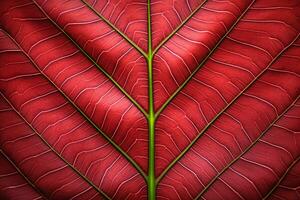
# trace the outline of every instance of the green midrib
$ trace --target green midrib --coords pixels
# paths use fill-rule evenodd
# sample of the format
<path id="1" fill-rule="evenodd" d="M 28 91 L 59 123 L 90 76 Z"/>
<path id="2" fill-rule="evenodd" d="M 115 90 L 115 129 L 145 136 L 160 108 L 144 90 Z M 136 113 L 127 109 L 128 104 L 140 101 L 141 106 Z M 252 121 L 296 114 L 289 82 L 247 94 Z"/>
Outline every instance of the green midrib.
<path id="1" fill-rule="evenodd" d="M 149 76 L 148 74 L 149 82 L 149 114 L 148 119 L 149 139 L 149 149 L 148 178 L 147 177 L 148 185 L 148 199 L 150 200 L 154 200 L 155 198 L 155 189 L 156 191 L 155 184 L 156 183 L 155 176 L 155 130 L 154 132 L 155 126 L 155 117 L 153 103 L 153 91 L 152 82 L 153 84 L 152 77 L 152 56 L 150 56 L 148 60 L 148 68 Z"/>
<path id="2" fill-rule="evenodd" d="M 155 200 L 156 196 L 156 190 L 155 169 L 155 130 L 154 132 L 155 126 L 155 115 L 154 110 L 153 89 L 153 79 L 152 66 L 153 60 L 152 45 L 151 24 L 150 4 L 150 0 L 148 0 L 147 11 L 147 15 L 148 21 L 147 19 L 148 29 L 148 54 L 147 58 L 148 72 L 148 89 L 149 107 L 149 111 L 147 119 L 148 120 L 149 140 L 149 146 L 148 144 L 149 152 L 148 175 L 147 179 L 148 191 L 148 200 Z"/>
<path id="3" fill-rule="evenodd" d="M 158 182 L 155 176 L 155 123 L 157 118 L 160 113 L 155 113 L 154 109 L 153 86 L 153 73 L 152 71 L 153 57 L 160 48 L 162 46 L 190 19 L 195 15 L 198 11 L 208 0 L 203 1 L 174 31 L 167 37 L 153 50 L 152 47 L 151 14 L 151 7 L 150 0 L 148 0 L 147 6 L 147 10 L 148 40 L 148 54 L 144 57 L 147 59 L 148 71 L 148 84 L 149 112 L 146 116 L 148 121 L 149 137 L 149 142 L 148 146 L 149 150 L 148 173 L 147 179 L 148 193 L 148 200 L 156 200 L 156 187 Z"/>

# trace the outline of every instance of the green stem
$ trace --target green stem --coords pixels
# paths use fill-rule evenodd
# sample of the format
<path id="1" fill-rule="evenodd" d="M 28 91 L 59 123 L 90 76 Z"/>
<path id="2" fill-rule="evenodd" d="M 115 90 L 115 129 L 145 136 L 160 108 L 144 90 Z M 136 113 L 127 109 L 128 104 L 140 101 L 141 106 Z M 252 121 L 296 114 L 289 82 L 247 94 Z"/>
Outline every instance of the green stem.
<path id="1" fill-rule="evenodd" d="M 155 167 L 155 123 L 156 119 L 155 118 L 153 98 L 153 89 L 152 82 L 153 84 L 152 77 L 152 54 L 148 54 L 151 55 L 148 60 L 148 73 L 149 73 L 148 77 L 149 81 L 149 112 L 148 119 L 149 139 L 149 161 L 148 166 L 149 164 L 148 171 L 148 199 L 151 200 L 155 200 L 156 192 L 156 188 Z"/>
<path id="2" fill-rule="evenodd" d="M 149 161 L 148 180 L 148 199 L 150 200 L 154 200 L 155 198 L 155 189 L 156 191 L 155 184 L 155 135 L 155 130 L 154 132 L 155 125 L 155 121 L 153 101 L 152 73 L 152 56 L 150 56 L 148 60 L 148 64 L 149 92 L 149 114 L 148 119 L 149 139 Z"/>
<path id="3" fill-rule="evenodd" d="M 151 25 L 150 3 L 150 0 L 148 0 L 148 10 L 147 14 L 148 20 L 148 54 L 147 58 L 148 70 L 148 81 L 149 109 L 148 118 L 149 140 L 149 153 L 148 174 L 147 182 L 148 186 L 148 200 L 155 200 L 156 196 L 156 190 L 155 169 L 155 118 L 154 108 L 153 95 L 153 83 L 152 64 L 153 60 L 152 47 Z"/>

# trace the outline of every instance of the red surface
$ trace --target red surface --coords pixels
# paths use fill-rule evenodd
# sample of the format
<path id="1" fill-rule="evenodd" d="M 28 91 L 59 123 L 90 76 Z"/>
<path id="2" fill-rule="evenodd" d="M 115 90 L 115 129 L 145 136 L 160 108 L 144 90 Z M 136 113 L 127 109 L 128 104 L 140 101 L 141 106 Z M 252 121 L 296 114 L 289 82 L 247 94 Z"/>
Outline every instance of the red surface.
<path id="1" fill-rule="evenodd" d="M 277 184 L 275 189 L 272 193 L 270 197 L 270 199 L 274 200 L 283 199 L 299 199 L 300 197 L 299 192 L 300 172 L 300 163 L 298 158 L 298 161 L 294 164 L 290 170 L 286 172 L 286 175 L 282 181 Z"/>
<path id="2" fill-rule="evenodd" d="M 86 0 L 85 2 L 87 3 L 95 9 L 95 11 L 99 13 L 108 20 L 133 41 L 145 51 L 148 51 L 148 45 L 147 40 L 148 42 L 147 23 L 147 1 L 143 0 Z"/>
<path id="3" fill-rule="evenodd" d="M 1 197 L 7 199 L 14 199 L 18 200 L 27 199 L 44 199 L 43 196 L 34 190 L 30 184 L 26 181 L 24 177 L 23 178 L 16 169 L 3 153 L 1 150 L 0 157 L 0 166 L 1 164 L 0 173 Z M 23 196 L 25 192 L 26 196 Z"/>
<path id="4" fill-rule="evenodd" d="M 74 108 L 52 84 L 32 65 L 28 59 L 12 42 L 2 31 L 1 42 L 6 51 L 1 54 L 1 60 L 6 64 L 1 67 L 0 87 L 3 92 L 1 98 L 1 147 L 31 181 L 41 189 L 45 196 L 60 199 L 70 198 L 80 194 L 87 195 L 87 197 L 77 197 L 80 199 L 90 198 L 96 194 L 93 188 L 70 168 L 71 165 L 103 191 L 113 197 L 125 197 L 124 194 L 131 195 L 140 195 L 145 194 L 145 190 L 139 190 L 145 183 L 140 174 L 106 141 L 101 136 Z M 129 184 L 130 189 L 121 185 Z M 65 160 L 60 159 L 61 155 Z M 47 144 L 43 143 L 43 138 Z M 11 68 L 12 64 L 15 68 Z"/>
<path id="5" fill-rule="evenodd" d="M 80 1 L 55 0 L 49 1 L 38 0 L 37 3 L 43 10 L 53 21 L 53 24 L 48 20 L 44 22 L 52 26 L 44 32 L 37 32 L 41 38 L 36 38 L 38 41 L 44 38 L 47 38 L 59 33 L 59 37 L 63 37 L 60 44 L 68 39 L 56 28 L 52 24 L 58 25 L 60 27 L 82 48 L 117 82 L 134 98 L 146 109 L 148 105 L 147 80 L 147 70 L 146 63 L 143 57 L 129 44 L 118 34 L 114 31 L 93 12 Z M 34 4 L 31 9 L 35 11 L 32 13 L 21 13 L 29 17 L 45 17 Z M 36 21 L 36 26 L 40 26 L 41 29 L 45 28 L 45 24 L 41 24 L 40 21 Z M 57 37 L 51 39 L 58 41 Z M 15 26 L 15 31 L 18 31 L 17 26 Z M 38 51 L 38 46 L 35 48 L 38 53 Z M 15 20 L 11 19 L 16 23 L 18 23 Z M 69 53 L 68 56 L 73 55 Z M 52 40 L 47 40 L 48 42 Z"/>
<path id="6" fill-rule="evenodd" d="M 143 0 L 128 1 L 74 0 L 12 0 L 0 2 L 0 198 L 6 199 L 147 199 L 147 184 L 141 172 L 126 158 L 125 153 L 141 168 L 143 173 L 148 174 L 148 129 L 147 118 L 125 93 L 129 95 L 148 113 L 148 76 L 147 61 L 140 51 L 148 52 L 147 1 Z M 157 186 L 157 199 L 234 199 L 299 199 L 300 175 L 300 99 L 300 2 L 296 0 L 281 1 L 267 0 L 219 0 L 195 1 L 191 0 L 165 1 L 152 0 L 151 5 L 152 48 L 155 52 L 153 64 L 154 111 L 162 110 L 155 124 L 155 172 L 159 182 Z"/>
<path id="7" fill-rule="evenodd" d="M 208 54 L 228 31 L 228 30 L 234 23 L 242 13 L 249 5 L 251 1 L 249 0 L 239 1 L 233 5 L 222 1 L 209 1 L 203 5 L 201 9 L 163 46 L 159 50 L 155 56 L 153 65 L 154 81 L 154 94 L 155 108 L 158 109 L 191 74 Z M 248 34 L 244 35 L 231 33 L 232 37 L 235 35 L 240 35 L 247 39 Z M 225 40 L 222 47 L 228 49 L 228 46 Z"/>
<path id="8" fill-rule="evenodd" d="M 251 20 L 260 22 L 261 15 L 267 16 L 267 19 L 275 21 L 277 16 L 273 14 L 274 10 L 268 10 L 252 9 L 265 6 L 266 1 L 257 1 L 247 13 L 245 17 L 236 25 L 234 30 L 226 37 L 216 51 L 211 55 L 207 61 L 189 82 L 187 86 L 180 92 L 163 112 L 157 122 L 156 131 L 156 146 L 157 154 L 161 155 L 157 162 L 157 173 L 159 174 L 171 160 L 181 152 L 203 129 L 218 114 L 227 106 L 232 104 L 233 99 L 238 96 L 247 87 L 255 80 L 259 81 L 267 76 L 266 81 L 276 85 L 269 88 L 258 83 L 254 83 L 252 95 L 265 95 L 265 91 L 275 92 L 264 98 L 271 105 L 277 103 L 281 104 L 286 100 L 278 95 L 278 91 L 275 91 L 274 87 L 279 84 L 286 84 L 286 81 L 290 82 L 286 89 L 290 94 L 292 100 L 299 95 L 299 84 L 294 83 L 300 83 L 299 76 L 287 77 L 285 82 L 283 79 L 285 77 L 278 73 L 275 79 L 273 74 L 268 76 L 265 71 L 273 62 L 275 66 L 286 67 L 288 71 L 292 70 L 296 70 L 295 74 L 299 74 L 299 60 L 295 59 L 285 59 L 285 57 L 281 57 L 276 61 L 281 63 L 274 63 L 281 51 L 292 43 L 298 33 L 296 29 L 300 30 L 300 21 L 296 21 L 295 18 L 283 18 L 281 23 L 272 24 L 272 28 L 273 32 L 262 32 L 267 26 L 263 23 L 258 23 L 253 26 Z M 300 55 L 297 45 L 291 51 L 296 51 L 296 56 Z M 252 108 L 256 105 L 249 100 L 247 104 Z M 247 121 L 251 122 L 248 115 L 245 115 Z M 172 128 L 172 135 L 166 133 Z M 247 113 L 244 108 L 240 108 L 243 112 Z M 184 67 L 180 65 L 176 65 L 177 68 Z M 232 125 L 226 124 L 229 129 Z M 285 32 L 277 32 L 282 29 Z M 263 77 L 259 74 L 263 72 Z M 168 154 L 164 153 L 167 149 Z M 178 73 L 179 76 L 184 73 Z M 299 40 L 295 43 L 299 44 Z"/>

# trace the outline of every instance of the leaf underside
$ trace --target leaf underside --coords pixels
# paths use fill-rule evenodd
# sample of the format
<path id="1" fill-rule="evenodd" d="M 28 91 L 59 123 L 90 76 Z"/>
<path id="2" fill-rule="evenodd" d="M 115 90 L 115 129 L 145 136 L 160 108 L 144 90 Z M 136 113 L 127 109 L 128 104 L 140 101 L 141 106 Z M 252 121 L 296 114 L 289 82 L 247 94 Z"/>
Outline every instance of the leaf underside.
<path id="1" fill-rule="evenodd" d="M 206 200 L 265 199 L 300 199 L 300 0 L 182 0 L 172 1 L 150 0 L 2 0 L 0 4 L 0 199 L 122 199 L 171 199 L 202 199 Z"/>

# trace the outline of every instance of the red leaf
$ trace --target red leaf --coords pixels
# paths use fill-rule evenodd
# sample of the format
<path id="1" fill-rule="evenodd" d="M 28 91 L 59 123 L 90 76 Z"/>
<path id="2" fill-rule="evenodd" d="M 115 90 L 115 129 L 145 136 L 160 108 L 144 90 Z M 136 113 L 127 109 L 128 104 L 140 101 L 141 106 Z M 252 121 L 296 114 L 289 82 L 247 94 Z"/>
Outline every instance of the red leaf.
<path id="1" fill-rule="evenodd" d="M 108 1 L 86 0 L 13 0 L 0 2 L 0 195 L 1 199 L 211 199 L 299 199 L 300 113 L 299 97 L 300 93 L 300 2 L 296 0 L 282 1 L 262 0 L 202 0 L 154 1 L 136 0 Z"/>

